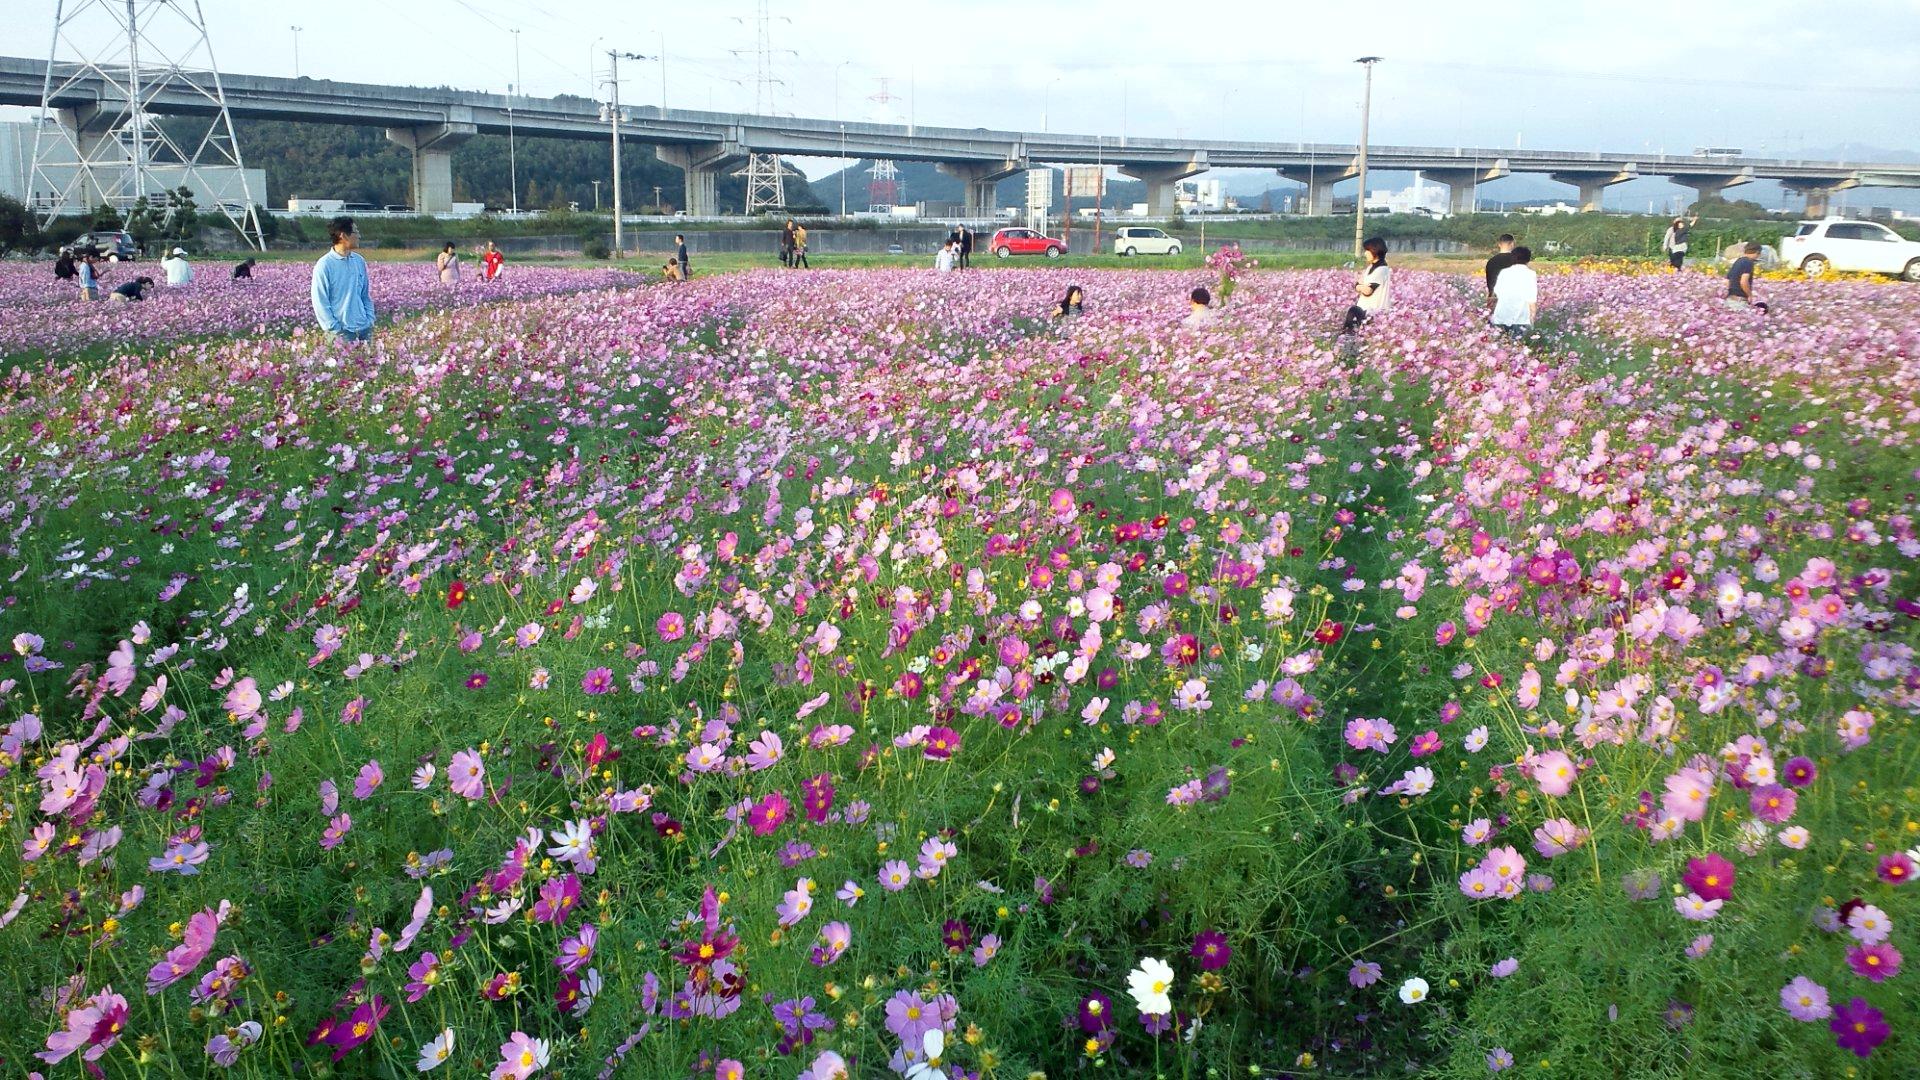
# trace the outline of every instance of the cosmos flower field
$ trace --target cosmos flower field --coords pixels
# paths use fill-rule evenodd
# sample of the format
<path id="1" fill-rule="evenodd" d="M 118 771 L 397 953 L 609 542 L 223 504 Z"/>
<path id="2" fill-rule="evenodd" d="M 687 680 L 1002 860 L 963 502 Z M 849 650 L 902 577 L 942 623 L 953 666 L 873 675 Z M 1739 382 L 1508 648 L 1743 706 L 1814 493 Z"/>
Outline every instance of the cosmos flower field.
<path id="1" fill-rule="evenodd" d="M 1192 272 L 755 272 L 652 287 L 600 271 L 545 269 L 490 297 L 446 299 L 420 268 L 376 267 L 375 302 L 400 316 L 361 348 L 304 333 L 298 269 L 109 311 L 45 297 L 38 267 L 0 270 L 0 483 L 0 1060 L 9 1076 L 479 1077 L 1579 1076 L 1910 1076 L 1920 1072 L 1912 975 L 1919 829 L 1920 290 L 1875 282 L 1768 282 L 1770 317 L 1723 310 L 1707 277 L 1580 271 L 1542 275 L 1543 332 L 1526 345 L 1488 330 L 1477 280 L 1402 270 L 1391 315 L 1339 341 L 1349 273 L 1246 271 L 1214 326 L 1181 325 Z M 1087 287 L 1087 315 L 1061 326 L 1041 317 L 1070 280 Z"/>

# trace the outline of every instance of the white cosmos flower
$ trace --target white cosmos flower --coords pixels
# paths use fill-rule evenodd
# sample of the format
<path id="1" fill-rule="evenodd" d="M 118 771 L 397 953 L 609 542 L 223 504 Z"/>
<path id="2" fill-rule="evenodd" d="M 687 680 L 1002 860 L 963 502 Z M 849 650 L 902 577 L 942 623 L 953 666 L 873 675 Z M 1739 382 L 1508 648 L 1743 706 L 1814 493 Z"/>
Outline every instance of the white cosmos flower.
<path id="1" fill-rule="evenodd" d="M 455 1042 L 455 1031 L 451 1028 L 446 1028 L 434 1039 L 422 1046 L 416 1070 L 422 1073 L 436 1069 L 446 1061 L 452 1054 Z"/>
<path id="2" fill-rule="evenodd" d="M 1149 957 L 1143 959 L 1138 967 L 1128 976 L 1128 991 L 1136 1002 L 1141 1013 L 1148 1015 L 1164 1015 L 1172 1011 L 1169 992 L 1174 980 L 1174 970 L 1163 960 Z"/>
<path id="3" fill-rule="evenodd" d="M 1399 989 L 1399 995 L 1401 1002 L 1409 1004 L 1416 1004 L 1426 999 L 1429 992 L 1429 985 L 1423 978 L 1413 977 L 1405 981 Z"/>
<path id="4" fill-rule="evenodd" d="M 927 1030 L 923 1037 L 923 1058 L 912 1064 L 906 1073 L 907 1080 L 947 1080 L 946 1075 L 939 1067 L 941 1055 L 944 1051 L 944 1030 L 938 1027 Z"/>

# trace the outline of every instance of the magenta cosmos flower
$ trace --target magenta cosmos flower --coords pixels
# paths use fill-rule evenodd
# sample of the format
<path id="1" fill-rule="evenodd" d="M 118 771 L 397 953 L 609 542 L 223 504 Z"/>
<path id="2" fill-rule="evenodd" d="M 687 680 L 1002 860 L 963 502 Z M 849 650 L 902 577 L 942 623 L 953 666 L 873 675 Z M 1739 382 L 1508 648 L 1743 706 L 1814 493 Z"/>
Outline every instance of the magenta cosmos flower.
<path id="1" fill-rule="evenodd" d="M 1857 975 L 1877 983 L 1897 975 L 1901 967 L 1902 955 L 1889 943 L 1879 943 L 1870 945 L 1856 945 L 1848 950 L 1846 958 L 1849 965 Z"/>
<path id="2" fill-rule="evenodd" d="M 612 670 L 604 666 L 591 669 L 583 675 L 581 684 L 583 692 L 589 695 L 603 695 L 611 693 L 615 687 Z"/>
<path id="3" fill-rule="evenodd" d="M 1864 1058 L 1889 1037 L 1890 1029 L 1881 1011 L 1873 1007 L 1863 998 L 1855 997 L 1846 1004 L 1835 1009 L 1830 1022 L 1830 1029 L 1835 1035 L 1838 1046 Z"/>
<path id="4" fill-rule="evenodd" d="M 1214 930 L 1202 930 L 1195 938 L 1191 953 L 1203 970 L 1211 971 L 1223 968 L 1230 962 L 1232 951 L 1225 934 Z"/>
<path id="5" fill-rule="evenodd" d="M 1896 885 L 1904 884 L 1913 878 L 1915 871 L 1915 861 L 1905 853 L 1897 853 L 1883 857 L 1878 866 L 1877 874 L 1883 882 Z"/>
<path id="6" fill-rule="evenodd" d="M 1711 853 L 1702 858 L 1689 860 L 1683 881 L 1688 888 L 1708 900 L 1725 900 L 1730 898 L 1736 875 L 1735 869 L 1729 861 L 1717 853 Z"/>
<path id="7" fill-rule="evenodd" d="M 784 794 L 777 790 L 767 794 L 752 807 L 748 814 L 750 827 L 756 836 L 767 836 L 776 831 L 788 818 L 791 806 Z"/>

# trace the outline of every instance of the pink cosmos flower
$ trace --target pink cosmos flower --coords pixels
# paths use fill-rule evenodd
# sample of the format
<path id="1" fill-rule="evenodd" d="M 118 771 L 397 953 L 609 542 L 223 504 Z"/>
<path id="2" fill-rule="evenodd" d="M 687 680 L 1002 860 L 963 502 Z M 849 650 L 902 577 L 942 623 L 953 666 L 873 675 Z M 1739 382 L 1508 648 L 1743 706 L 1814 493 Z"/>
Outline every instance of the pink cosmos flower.
<path id="1" fill-rule="evenodd" d="M 490 1074 L 490 1080 L 526 1080 L 547 1065 L 550 1059 L 550 1045 L 547 1041 L 534 1039 L 523 1032 L 516 1030 L 500 1047 L 501 1059 Z"/>
<path id="2" fill-rule="evenodd" d="M 477 751 L 469 748 L 454 754 L 448 770 L 448 779 L 452 793 L 471 800 L 478 800 L 485 795 L 485 769 L 483 760 Z"/>
<path id="3" fill-rule="evenodd" d="M 756 803 L 749 812 L 748 818 L 751 829 L 756 836 L 767 836 L 777 831 L 790 815 L 791 804 L 781 791 L 776 790 L 769 793 Z"/>
<path id="4" fill-rule="evenodd" d="M 1780 993 L 1780 1001 L 1783 1009 L 1797 1021 L 1807 1022 L 1825 1019 L 1831 1015 L 1828 991 L 1821 985 L 1802 975 L 1796 977 L 1783 987 Z"/>
<path id="5" fill-rule="evenodd" d="M 1532 767 L 1532 775 L 1544 794 L 1555 797 L 1564 797 L 1569 793 L 1577 776 L 1577 771 L 1570 757 L 1564 751 L 1552 750 L 1536 757 Z"/>
<path id="6" fill-rule="evenodd" d="M 370 798 L 383 782 L 384 774 L 381 765 L 376 759 L 365 764 L 357 775 L 354 790 L 354 794 L 357 799 L 364 800 Z"/>
<path id="7" fill-rule="evenodd" d="M 76 1004 L 65 1016 L 66 1027 L 49 1035 L 46 1041 L 47 1049 L 36 1053 L 36 1057 L 49 1064 L 57 1064 L 76 1052 L 80 1052 L 83 1062 L 96 1062 L 115 1045 L 124 1031 L 128 1014 L 128 1002 L 109 986 L 103 986 L 95 995 Z"/>
<path id="8" fill-rule="evenodd" d="M 1730 898 L 1736 877 L 1736 870 L 1729 861 L 1717 853 L 1710 853 L 1704 857 L 1690 860 L 1682 879 L 1687 888 L 1709 900 L 1725 900 Z"/>
<path id="9" fill-rule="evenodd" d="M 1380 980 L 1382 973 L 1382 967 L 1378 963 L 1363 960 L 1354 962 L 1348 974 L 1348 979 L 1351 985 L 1356 988 L 1365 988 Z"/>

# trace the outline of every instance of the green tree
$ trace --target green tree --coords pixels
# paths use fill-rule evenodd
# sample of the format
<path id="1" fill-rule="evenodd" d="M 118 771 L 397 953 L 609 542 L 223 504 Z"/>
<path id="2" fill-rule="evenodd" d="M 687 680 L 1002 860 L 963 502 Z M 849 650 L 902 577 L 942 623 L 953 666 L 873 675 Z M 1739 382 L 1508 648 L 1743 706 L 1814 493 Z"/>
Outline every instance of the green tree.
<path id="1" fill-rule="evenodd" d="M 124 227 L 124 220 L 118 211 L 109 204 L 102 203 L 93 210 L 91 228 L 100 231 L 116 230 Z"/>
<path id="2" fill-rule="evenodd" d="M 17 248 L 26 249 L 37 248 L 42 241 L 34 218 L 21 201 L 0 193 L 0 258 Z"/>
<path id="3" fill-rule="evenodd" d="M 192 240 L 198 235 L 199 218 L 192 190 L 184 185 L 167 193 L 167 217 L 165 235 L 176 240 Z"/>

